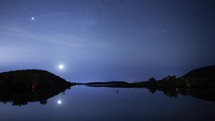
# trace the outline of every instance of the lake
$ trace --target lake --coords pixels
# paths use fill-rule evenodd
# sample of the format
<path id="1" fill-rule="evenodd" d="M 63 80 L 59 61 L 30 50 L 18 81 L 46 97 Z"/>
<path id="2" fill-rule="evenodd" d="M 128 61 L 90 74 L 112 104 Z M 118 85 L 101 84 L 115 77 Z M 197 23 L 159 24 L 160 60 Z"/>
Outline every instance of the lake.
<path id="1" fill-rule="evenodd" d="M 30 102 L 26 105 L 17 106 L 13 106 L 11 102 L 6 102 L 5 105 L 2 101 L 0 104 L 0 110 L 1 114 L 0 119 L 2 121 L 64 121 L 84 121 L 88 120 L 97 121 L 142 121 L 144 120 L 149 121 L 165 121 L 169 120 L 178 121 L 186 120 L 205 121 L 213 121 L 215 112 L 215 102 L 201 99 L 190 96 L 184 96 L 179 94 L 177 97 L 170 97 L 166 96 L 163 92 L 157 91 L 154 93 L 150 93 L 149 90 L 142 88 L 116 88 L 98 87 L 76 86 L 72 86 L 70 89 L 51 98 L 47 100 L 46 104 L 40 104 L 40 102 Z"/>

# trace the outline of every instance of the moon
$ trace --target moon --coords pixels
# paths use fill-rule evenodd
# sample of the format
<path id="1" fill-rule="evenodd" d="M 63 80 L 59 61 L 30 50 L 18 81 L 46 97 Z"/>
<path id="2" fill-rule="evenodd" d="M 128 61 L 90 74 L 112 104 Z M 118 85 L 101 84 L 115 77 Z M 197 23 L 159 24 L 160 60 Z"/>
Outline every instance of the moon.
<path id="1" fill-rule="evenodd" d="M 59 70 L 63 70 L 64 69 L 64 65 L 63 64 L 59 64 L 58 67 Z"/>
<path id="2" fill-rule="evenodd" d="M 57 104 L 61 105 L 59 104 L 62 104 L 62 102 L 63 101 L 59 100 L 58 99 Z"/>

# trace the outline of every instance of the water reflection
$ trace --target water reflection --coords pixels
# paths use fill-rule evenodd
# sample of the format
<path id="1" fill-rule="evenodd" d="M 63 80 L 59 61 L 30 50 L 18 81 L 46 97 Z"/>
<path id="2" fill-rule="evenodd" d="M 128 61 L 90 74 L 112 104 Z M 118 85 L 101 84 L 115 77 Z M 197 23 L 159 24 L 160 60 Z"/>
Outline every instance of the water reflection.
<path id="1" fill-rule="evenodd" d="M 57 104 L 61 105 L 62 104 L 62 100 L 58 100 L 57 103 Z"/>
<path id="2" fill-rule="evenodd" d="M 0 93 L 0 101 L 6 104 L 7 103 L 11 103 L 16 106 L 26 105 L 30 102 L 38 102 L 43 105 L 47 104 L 48 100 L 49 99 L 59 94 L 60 93 L 64 93 L 64 91 L 68 88 L 62 89 L 64 90 L 54 89 L 37 89 L 33 91 L 31 90 L 21 89 L 17 90 L 15 89 L 5 90 L 1 88 Z M 164 94 L 169 97 L 173 97 L 177 98 L 179 94 L 183 95 L 184 96 L 193 96 L 193 97 L 201 99 L 215 102 L 215 91 L 210 89 L 205 89 L 187 88 L 162 88 L 158 89 L 154 88 L 147 88 L 149 91 L 150 92 L 154 94 L 158 91 L 162 91 L 163 93 Z M 62 105 L 63 102 L 62 99 L 57 99 L 56 102 L 58 105 Z M 117 90 L 116 88 L 116 94 L 119 94 L 119 86 Z M 94 88 L 99 88 L 97 87 L 91 87 Z"/>
<path id="3" fill-rule="evenodd" d="M 156 91 L 160 91 L 164 93 L 163 94 L 169 97 L 173 97 L 177 98 L 179 94 L 183 95 L 184 96 L 190 96 L 201 99 L 210 101 L 214 101 L 215 103 L 215 92 L 214 88 L 209 85 L 210 86 L 203 86 L 205 87 L 199 86 L 201 87 L 181 86 L 183 85 L 178 86 L 174 85 L 175 86 L 171 86 L 167 83 L 166 83 L 163 85 L 158 85 L 159 81 L 155 82 L 155 84 L 149 81 L 148 82 L 142 82 L 132 83 L 116 81 L 111 81 L 113 82 L 93 82 L 87 83 L 84 85 L 91 87 L 95 87 L 93 88 L 100 87 L 117 88 L 130 88 L 128 89 L 139 88 L 145 88 L 149 90 L 149 92 L 153 93 L 153 95 Z M 117 95 L 118 93 L 118 89 L 116 91 Z M 146 84 L 147 83 L 147 86 Z M 151 84 L 148 84 L 149 83 Z"/>
<path id="4" fill-rule="evenodd" d="M 214 101 L 215 103 L 215 91 L 214 89 L 206 88 L 181 88 L 177 87 L 173 88 L 156 88 L 151 87 L 147 88 L 151 93 L 155 93 L 157 91 L 162 91 L 164 95 L 165 94 L 167 96 L 171 97 L 175 97 L 177 98 L 179 94 L 183 95 L 184 96 L 190 96 L 201 99 L 210 101 Z"/>
<path id="5" fill-rule="evenodd" d="M 28 104 L 30 102 L 41 102 L 39 103 L 44 105 L 47 104 L 48 101 L 47 101 L 49 98 L 54 97 L 54 96 L 60 94 L 58 93 L 63 93 L 61 92 L 66 90 L 67 89 L 61 90 L 48 89 L 44 90 L 40 89 L 35 91 L 23 90 L 1 90 L 0 93 L 0 101 L 6 104 L 7 102 L 12 103 L 12 105 L 17 105 L 19 106 Z M 58 100 L 57 104 L 61 104 L 63 102 L 60 100 Z"/>

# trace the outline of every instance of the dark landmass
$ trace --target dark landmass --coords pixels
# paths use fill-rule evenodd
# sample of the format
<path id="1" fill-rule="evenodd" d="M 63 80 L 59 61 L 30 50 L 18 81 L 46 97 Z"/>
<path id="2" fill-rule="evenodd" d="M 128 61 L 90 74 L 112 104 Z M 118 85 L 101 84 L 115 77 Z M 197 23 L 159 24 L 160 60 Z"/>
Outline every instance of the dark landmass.
<path id="1" fill-rule="evenodd" d="M 16 70 L 18 71 L 13 71 L 0 73 L 0 86 L 2 86 L 13 89 L 27 89 L 32 87 L 32 85 L 34 85 L 39 89 L 56 88 L 68 87 L 72 85 L 72 83 L 68 82 L 62 78 L 47 71 L 43 70 Z"/>
<path id="2" fill-rule="evenodd" d="M 214 80 L 215 78 L 215 65 L 211 66 L 209 66 L 196 69 L 189 72 L 182 77 L 187 78 L 203 79 L 209 79 L 210 81 L 210 79 Z"/>
<path id="3" fill-rule="evenodd" d="M 110 81 L 108 82 L 91 82 L 83 84 L 84 85 L 92 87 L 129 87 L 132 85 L 130 83 L 123 81 Z"/>
<path id="4" fill-rule="evenodd" d="M 204 67 L 197 69 L 193 70 L 189 72 L 182 77 L 180 78 L 187 81 L 188 81 L 188 82 L 190 85 L 191 86 L 197 87 L 200 86 L 207 88 L 215 88 L 215 66 L 206 66 L 208 67 Z"/>
<path id="5" fill-rule="evenodd" d="M 205 67 L 193 70 L 189 72 L 183 76 L 178 78 L 175 76 L 168 76 L 160 80 L 156 80 L 156 79 L 152 77 L 147 81 L 131 83 L 121 81 L 103 82 L 97 82 L 85 83 L 86 86 L 95 87 L 106 87 L 125 88 L 148 88 L 151 93 L 155 93 L 157 91 L 161 91 L 166 95 L 170 97 L 176 97 L 179 95 L 177 94 L 186 95 L 184 96 L 189 95 L 202 99 L 211 101 L 215 101 L 215 66 L 207 66 L 209 67 Z"/>
<path id="6" fill-rule="evenodd" d="M 130 83 L 123 81 L 119 81 L 101 82 L 95 82 L 85 83 L 85 85 L 90 86 L 101 87 L 99 86 L 112 87 L 136 87 L 134 88 L 141 87 L 167 87 L 186 87 L 205 88 L 215 88 L 215 66 L 209 66 L 207 67 L 200 68 L 189 72 L 183 76 L 178 78 L 174 75 L 172 76 L 168 76 L 160 80 L 156 80 L 156 79 L 152 77 L 147 81 L 138 82 Z"/>
<path id="7" fill-rule="evenodd" d="M 65 91 L 65 90 L 70 88 L 74 84 L 67 81 L 47 71 L 41 70 L 20 70 L 16 71 L 12 71 L 8 72 L 0 73 L 0 101 L 4 103 L 10 102 L 14 105 L 25 105 L 29 102 L 39 102 L 42 104 L 46 104 L 48 99 L 60 93 Z"/>

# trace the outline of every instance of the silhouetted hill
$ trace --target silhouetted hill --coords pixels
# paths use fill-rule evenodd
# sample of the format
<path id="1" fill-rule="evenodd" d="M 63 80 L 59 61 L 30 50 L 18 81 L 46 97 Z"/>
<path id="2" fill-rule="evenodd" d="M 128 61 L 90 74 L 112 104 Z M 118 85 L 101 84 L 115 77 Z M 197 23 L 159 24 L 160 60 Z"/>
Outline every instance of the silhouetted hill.
<path id="1" fill-rule="evenodd" d="M 62 78 L 51 73 L 47 71 L 43 70 L 18 70 L 16 71 L 12 71 L 0 73 L 0 86 L 2 86 L 13 89 L 20 88 L 32 88 L 32 86 L 38 88 L 63 88 L 71 86 L 71 84 L 72 83 L 68 82 Z"/>
<path id="2" fill-rule="evenodd" d="M 189 72 L 182 77 L 182 79 L 187 80 L 190 84 L 190 85 L 194 86 L 198 86 L 201 85 L 203 87 L 210 87 L 215 88 L 215 65 L 211 66 L 209 66 L 196 69 Z"/>
<path id="3" fill-rule="evenodd" d="M 209 79 L 215 79 L 215 65 L 211 66 L 209 66 L 196 69 L 189 72 L 182 77 L 186 78 L 194 78 Z"/>

